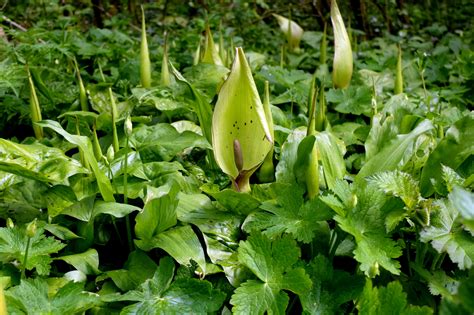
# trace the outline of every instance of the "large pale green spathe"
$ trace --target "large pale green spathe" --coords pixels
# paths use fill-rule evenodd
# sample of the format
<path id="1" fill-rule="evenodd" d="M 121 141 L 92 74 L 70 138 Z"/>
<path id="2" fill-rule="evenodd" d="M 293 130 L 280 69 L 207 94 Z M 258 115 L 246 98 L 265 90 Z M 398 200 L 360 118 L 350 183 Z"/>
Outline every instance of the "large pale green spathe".
<path id="1" fill-rule="evenodd" d="M 304 31 L 297 23 L 289 19 L 277 14 L 272 14 L 277 20 L 281 30 L 286 36 L 291 51 L 299 49 L 299 44 L 302 38 Z"/>
<path id="2" fill-rule="evenodd" d="M 351 44 L 341 14 L 337 5 L 336 0 L 331 0 L 331 18 L 334 34 L 334 43 L 335 47 L 334 49 L 333 72 L 332 77 L 334 86 L 337 88 L 344 88 L 348 86 L 352 77 L 353 65 L 353 61 Z"/>
<path id="3" fill-rule="evenodd" d="M 247 61 L 243 49 L 239 47 L 236 51 L 231 71 L 228 78 L 221 87 L 213 115 L 212 124 L 212 142 L 216 162 L 225 174 L 230 176 L 236 189 L 240 191 L 250 191 L 249 180 L 251 175 L 262 163 L 273 145 L 273 139 L 263 106 L 260 98 Z"/>

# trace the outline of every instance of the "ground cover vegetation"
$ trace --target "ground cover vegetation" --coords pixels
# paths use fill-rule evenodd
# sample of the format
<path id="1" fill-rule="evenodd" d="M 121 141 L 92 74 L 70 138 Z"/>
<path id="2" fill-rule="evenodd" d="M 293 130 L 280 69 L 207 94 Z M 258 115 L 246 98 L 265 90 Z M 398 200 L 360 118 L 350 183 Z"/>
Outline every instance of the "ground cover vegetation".
<path id="1" fill-rule="evenodd" d="M 474 116 L 472 109 L 474 92 L 473 7 L 472 1 L 359 0 L 355 1 L 148 1 L 17 1 L 1 1 L 0 28 L 0 314 L 467 314 L 474 314 L 474 192 Z"/>

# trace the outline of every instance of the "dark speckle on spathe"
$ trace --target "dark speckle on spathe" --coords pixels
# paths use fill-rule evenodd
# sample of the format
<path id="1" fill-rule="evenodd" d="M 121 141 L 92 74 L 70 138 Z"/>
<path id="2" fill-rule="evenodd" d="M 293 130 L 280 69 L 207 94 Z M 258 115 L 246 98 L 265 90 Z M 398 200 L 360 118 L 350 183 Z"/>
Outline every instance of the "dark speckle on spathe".
<path id="1" fill-rule="evenodd" d="M 253 120 L 250 120 L 250 123 L 253 123 Z"/>
<path id="2" fill-rule="evenodd" d="M 247 124 L 245 121 L 244 125 L 246 126 Z"/>

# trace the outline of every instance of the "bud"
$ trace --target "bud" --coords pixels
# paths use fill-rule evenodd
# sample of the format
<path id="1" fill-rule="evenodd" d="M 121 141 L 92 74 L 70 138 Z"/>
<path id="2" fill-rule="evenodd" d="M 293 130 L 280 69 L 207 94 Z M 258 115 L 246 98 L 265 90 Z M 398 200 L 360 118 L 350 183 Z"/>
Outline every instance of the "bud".
<path id="1" fill-rule="evenodd" d="M 399 94 L 403 93 L 403 76 L 402 71 L 403 67 L 402 62 L 402 53 L 401 48 L 402 47 L 398 46 L 398 53 L 396 71 L 396 77 L 395 81 L 394 94 Z"/>
<path id="2" fill-rule="evenodd" d="M 222 86 L 219 93 L 212 120 L 212 143 L 216 161 L 222 171 L 231 177 L 235 188 L 239 191 L 250 191 L 249 178 L 262 163 L 273 146 L 273 139 L 268 121 L 247 61 L 243 49 L 239 47 L 236 52 L 231 71 L 227 79 Z"/>
<path id="3" fill-rule="evenodd" d="M 42 117 L 41 110 L 38 98 L 36 93 L 36 89 L 28 65 L 27 66 L 27 72 L 30 90 L 30 114 L 32 122 L 33 128 L 34 133 L 37 140 L 38 139 L 39 140 L 43 138 L 43 128 L 39 126 L 38 126 L 34 123 L 42 120 Z"/>
<path id="4" fill-rule="evenodd" d="M 164 86 L 169 86 L 171 83 L 169 68 L 168 63 L 168 54 L 167 49 L 168 51 L 167 39 L 167 35 L 165 35 L 165 40 L 163 56 L 162 62 L 161 73 L 161 84 Z"/>
<path id="5" fill-rule="evenodd" d="M 213 38 L 209 25 L 207 25 L 206 30 L 204 53 L 201 62 L 206 63 L 218 65 L 223 65 L 223 63 L 220 56 L 215 44 Z"/>
<path id="6" fill-rule="evenodd" d="M 124 127 L 124 131 L 126 136 L 129 137 L 132 135 L 133 127 L 131 117 L 132 116 L 128 115 L 125 120 Z"/>
<path id="7" fill-rule="evenodd" d="M 148 47 L 147 40 L 146 31 L 145 16 L 143 6 L 141 7 L 142 15 L 141 45 L 140 54 L 140 71 L 141 85 L 146 88 L 149 88 L 151 85 L 151 66 Z"/>
<path id="8" fill-rule="evenodd" d="M 272 14 L 277 20 L 279 24 L 281 31 L 286 35 L 290 50 L 291 51 L 299 50 L 299 45 L 304 32 L 304 30 L 295 22 L 282 16 L 277 14 Z"/>
<path id="9" fill-rule="evenodd" d="M 30 238 L 34 237 L 36 233 L 37 229 L 37 219 L 35 218 L 34 220 L 27 225 L 26 230 L 26 235 Z"/>
<path id="10" fill-rule="evenodd" d="M 333 64 L 333 83 L 336 88 L 344 88 L 348 86 L 351 80 L 353 68 L 353 61 L 351 45 L 343 20 L 336 2 L 336 0 L 331 0 L 331 19 L 333 27 L 335 48 Z"/>
<path id="11" fill-rule="evenodd" d="M 14 224 L 13 220 L 11 218 L 7 218 L 6 223 L 7 228 L 14 228 L 15 225 Z"/>

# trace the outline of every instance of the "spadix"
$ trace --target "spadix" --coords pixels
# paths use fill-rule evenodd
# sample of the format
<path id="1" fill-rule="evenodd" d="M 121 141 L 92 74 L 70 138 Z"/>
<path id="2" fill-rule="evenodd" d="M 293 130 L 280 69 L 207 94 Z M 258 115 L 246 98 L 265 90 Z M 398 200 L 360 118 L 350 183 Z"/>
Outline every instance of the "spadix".
<path id="1" fill-rule="evenodd" d="M 223 172 L 229 175 L 238 191 L 250 191 L 249 178 L 262 163 L 273 145 L 273 139 L 263 106 L 260 98 L 247 61 L 243 49 L 239 47 L 236 51 L 231 71 L 228 78 L 221 87 L 213 115 L 212 124 L 212 142 L 216 162 Z"/>

